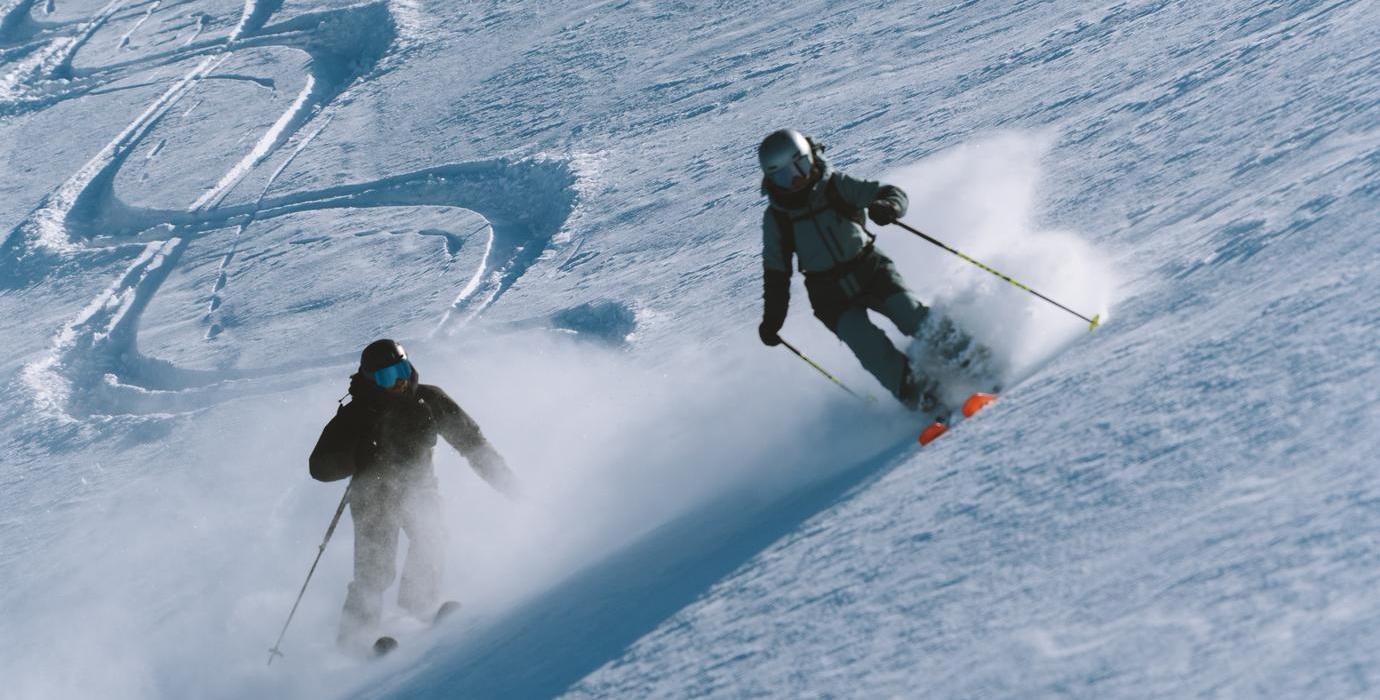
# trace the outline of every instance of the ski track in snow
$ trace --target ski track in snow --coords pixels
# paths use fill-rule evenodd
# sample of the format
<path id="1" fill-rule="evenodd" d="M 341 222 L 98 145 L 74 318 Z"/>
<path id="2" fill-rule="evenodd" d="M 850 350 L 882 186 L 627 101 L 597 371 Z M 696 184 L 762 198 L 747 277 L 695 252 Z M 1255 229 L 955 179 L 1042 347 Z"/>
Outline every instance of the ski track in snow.
<path id="1" fill-rule="evenodd" d="M 222 294 L 228 282 L 229 267 L 238 249 L 241 240 L 246 230 L 253 221 L 253 215 L 238 225 L 233 239 L 219 266 L 217 277 L 211 292 L 205 320 L 210 324 L 205 335 L 208 339 L 213 338 L 221 332 L 222 326 L 217 315 L 223 300 Z M 332 118 L 328 116 L 309 134 L 304 138 L 268 179 L 255 202 L 255 209 L 261 209 L 265 197 L 280 176 L 296 159 L 299 154 L 329 125 Z"/>
<path id="2" fill-rule="evenodd" d="M 407 657 L 387 661 L 362 696 L 453 697 L 812 695 L 991 697 L 1370 696 L 1374 691 L 1376 489 L 1373 472 L 1375 316 L 1336 310 L 1373 301 L 1374 248 L 1345 224 L 1373 214 L 1380 126 L 1336 114 L 1375 106 L 1374 95 L 1310 78 L 1372 69 L 1377 54 L 1301 62 L 1334 31 L 1366 29 L 1373 2 L 1227 8 L 1152 1 L 1068 10 L 1056 25 L 1027 21 L 1055 6 L 1017 3 L 1008 17 L 969 2 L 884 24 L 889 8 L 817 13 L 820 42 L 799 53 L 786 21 L 767 28 L 681 18 L 664 50 L 670 58 L 620 109 L 561 104 L 581 94 L 561 82 L 589 71 L 601 99 L 618 98 L 598 60 L 624 61 L 627 44 L 600 44 L 638 10 L 657 23 L 696 10 L 633 2 L 586 28 L 578 12 L 559 18 L 561 47 L 512 41 L 522 60 L 449 105 L 458 122 L 505 122 L 486 145 L 563 126 L 551 115 L 608 115 L 636 147 L 654 143 L 647 134 L 711 117 L 720 152 L 649 151 L 650 168 L 689 162 L 702 198 L 706 210 L 752 199 L 750 182 L 735 200 L 716 191 L 754 172 L 749 158 L 711 169 L 708 160 L 733 158 L 758 125 L 734 126 L 736 102 L 780 79 L 778 118 L 816 88 L 844 95 L 848 105 L 815 116 L 850 146 L 871 146 L 897 164 L 950 147 L 993 125 L 1055 125 L 1067 154 L 1087 164 L 1053 193 L 1089 204 L 1073 208 L 1138 270 L 1121 321 L 1005 399 L 989 418 L 916 458 L 909 444 L 846 467 L 845 474 L 777 503 L 745 491 L 714 499 L 603 558 L 578 562 L 536 596 Z M 140 320 L 204 243 L 216 277 L 188 317 L 215 339 L 236 268 L 254 254 L 259 224 L 305 212 L 415 206 L 462 207 L 488 220 L 464 240 L 444 225 L 416 232 L 443 257 L 487 238 L 474 271 L 457 269 L 424 325 L 444 337 L 490 309 L 544 252 L 570 238 L 577 165 L 547 158 L 453 162 L 294 191 L 289 167 L 351 120 L 340 99 L 433 27 L 420 2 L 367 3 L 272 23 L 282 3 L 247 0 L 237 22 L 199 15 L 184 41 L 126 60 L 103 39 L 143 5 L 113 1 L 82 21 L 39 22 L 36 0 L 12 0 L 0 9 L 0 116 L 49 109 L 71 99 L 153 86 L 160 91 L 118 137 L 39 204 L 0 244 L 3 284 L 38 286 L 95 259 L 114 271 L 22 374 L 26 396 L 58 421 L 45 459 L 89 425 L 155 423 L 259 391 L 280 392 L 333 359 L 208 370 L 176 366 L 139 347 Z M 51 663 L 108 691 L 107 664 L 131 698 L 190 688 L 239 696 L 287 693 L 276 681 L 206 690 L 204 659 L 227 660 L 223 641 L 282 612 L 299 582 L 296 568 L 210 613 L 188 600 L 250 557 L 315 546 L 306 516 L 264 518 L 276 532 L 248 533 L 262 521 L 213 515 L 225 500 L 221 473 L 200 480 L 182 507 L 214 513 L 180 521 L 243 536 L 202 571 L 164 579 L 166 512 L 126 531 L 150 535 L 145 556 L 111 555 L 141 565 L 131 589 L 175 601 L 166 607 L 111 590 L 105 600 L 163 624 L 174 643 L 218 652 L 148 659 L 72 633 L 74 619 L 139 648 L 125 627 L 58 596 L 16 621 L 20 687 Z M 286 48 L 312 56 L 313 70 L 288 107 L 242 138 L 225 169 L 203 174 L 206 189 L 162 209 L 121 202 L 114 181 L 141 144 L 165 161 L 180 156 L 158 127 L 195 113 L 213 123 L 221 106 L 205 92 L 242 83 L 224 64 L 241 50 Z M 556 269 L 626 285 L 610 258 L 633 259 L 652 293 L 683 296 L 703 291 L 693 283 L 755 254 L 725 244 L 720 255 L 658 257 L 647 239 L 616 246 L 590 235 L 551 257 Z M 44 532 L 22 506 L 0 518 L 0 535 L 34 529 L 0 547 L 24 591 L 76 564 L 78 586 L 103 569 L 58 547 L 54 564 L 30 554 L 89 520 L 61 520 Z M 106 512 L 151 504 L 111 489 L 69 496 L 72 478 L 24 465 L 1 483 L 51 481 L 56 512 L 85 497 L 88 519 L 124 532 Z M 633 307 L 612 302 L 575 305 L 555 315 L 557 327 L 600 328 L 616 343 L 634 330 Z M 639 192 L 624 151 L 609 176 L 623 189 L 604 224 L 621 236 L 661 205 Z M 878 41 L 933 58 L 936 72 L 898 80 L 885 58 Z M 306 482 L 259 500 L 307 510 L 324 491 Z M 511 29 L 525 9 L 489 8 L 469 18 L 485 32 Z M 153 485 L 152 499 L 176 502 L 177 487 L 117 474 L 127 492 Z M 664 495 L 614 478 L 608 492 L 622 501 Z M 302 696 L 332 696 L 328 674 L 311 667 Z M 73 67 L 82 46 L 122 57 L 98 67 Z M 712 349 L 736 318 L 730 307 L 697 350 Z M 606 461 L 646 467 L 645 442 Z M 1145 19 L 1182 12 L 1183 36 Z M 800 69 L 820 57 L 845 67 L 833 76 Z M 719 440 L 693 419 L 680 432 L 693 441 Z M 725 242 L 684 228 L 687 248 Z M 173 542 L 187 553 L 206 546 L 199 531 Z M 802 466 L 772 453 L 746 467 Z M 122 431 L 87 430 L 116 451 Z M 687 274 L 674 268 L 686 258 L 704 266 Z M 687 316 L 694 301 L 662 305 Z M 849 92 L 864 77 L 878 87 Z"/>
<path id="3" fill-rule="evenodd" d="M 115 0 L 67 36 L 57 36 L 10 67 L 0 79 L 0 114 L 39 110 L 82 95 L 109 91 L 112 83 L 191 60 L 196 61 L 111 142 L 51 194 L 9 233 L 0 252 L 0 267 L 13 284 L 33 284 L 84 250 L 141 245 L 128 269 L 53 338 L 50 354 L 26 366 L 22 372 L 37 408 L 64 422 L 123 415 L 166 415 L 198 410 L 257 390 L 242 380 L 287 375 L 312 367 L 300 363 L 210 371 L 184 369 L 141 353 L 138 340 L 140 317 L 191 243 L 207 232 L 235 226 L 235 234 L 223 257 L 203 320 L 210 340 L 223 328 L 218 315 L 233 262 L 253 223 L 299 212 L 328 209 L 432 205 L 470 210 L 488 219 L 486 248 L 479 264 L 447 307 L 440 310 L 432 336 L 449 332 L 481 315 L 517 280 L 557 236 L 575 206 L 574 175 L 566 162 L 545 158 L 451 163 L 357 184 L 269 196 L 282 174 L 331 122 L 329 107 L 353 85 L 379 69 L 400 39 L 388 3 L 374 2 L 300 15 L 277 24 L 269 24 L 282 2 L 247 0 L 236 28 L 225 39 L 198 41 L 208 20 L 204 14 L 181 49 L 77 72 L 71 66 L 78 52 L 126 3 Z M 239 160 L 185 210 L 158 210 L 129 206 L 117 198 L 113 185 L 126 160 L 169 112 L 216 79 L 246 79 L 215 71 L 238 51 L 267 47 L 294 48 L 310 56 L 310 72 L 294 101 Z M 312 126 L 273 172 L 252 203 L 225 204 L 244 179 Z M 0 28 L 0 47 L 27 32 L 32 0 L 23 0 L 5 11 Z M 119 41 L 119 47 L 162 6 L 155 1 Z M 417 8 L 407 6 L 410 27 L 418 26 Z M 544 207 L 532 212 L 526 201 L 543 202 Z M 161 151 L 165 141 L 158 142 L 146 159 Z"/>
<path id="4" fill-rule="evenodd" d="M 128 48 L 132 35 L 139 30 L 158 9 L 162 5 L 162 0 L 155 0 L 147 9 L 141 18 L 124 34 L 120 38 L 118 42 L 117 48 L 122 49 Z"/>

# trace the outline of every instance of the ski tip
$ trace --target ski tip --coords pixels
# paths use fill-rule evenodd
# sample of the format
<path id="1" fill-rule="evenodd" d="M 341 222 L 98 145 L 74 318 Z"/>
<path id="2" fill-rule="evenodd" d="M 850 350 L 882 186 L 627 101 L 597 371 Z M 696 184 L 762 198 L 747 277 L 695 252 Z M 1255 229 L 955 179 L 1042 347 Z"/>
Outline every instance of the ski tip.
<path id="1" fill-rule="evenodd" d="M 996 401 L 997 397 L 995 394 L 985 393 L 975 393 L 966 400 L 962 408 L 963 416 L 970 418 L 985 408 L 992 403 Z"/>
<path id="2" fill-rule="evenodd" d="M 926 446 L 942 435 L 949 429 L 943 422 L 937 421 L 924 430 L 920 435 L 918 441 L 921 446 Z"/>
<path id="3" fill-rule="evenodd" d="M 373 646 L 373 652 L 376 657 L 384 656 L 398 647 L 398 643 L 396 639 L 390 636 L 382 636 L 377 639 Z"/>

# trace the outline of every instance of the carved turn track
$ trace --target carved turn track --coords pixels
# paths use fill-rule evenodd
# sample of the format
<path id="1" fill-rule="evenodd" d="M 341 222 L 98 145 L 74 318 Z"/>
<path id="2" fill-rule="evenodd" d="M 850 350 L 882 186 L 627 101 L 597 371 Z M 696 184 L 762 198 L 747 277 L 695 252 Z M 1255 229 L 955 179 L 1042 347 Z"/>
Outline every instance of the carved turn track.
<path id="1" fill-rule="evenodd" d="M 46 197 L 5 239 L 0 251 L 0 284 L 17 287 L 38 284 L 61 271 L 72 258 L 101 250 L 131 260 L 126 270 L 57 333 L 46 356 L 27 365 L 23 374 L 37 407 L 59 419 L 80 423 L 110 417 L 175 415 L 206 408 L 226 399 L 292 383 L 301 371 L 341 360 L 212 369 L 180 367 L 140 351 L 140 319 L 191 245 L 217 231 L 234 228 L 202 318 L 207 342 L 221 333 L 220 308 L 237 254 L 254 245 L 253 226 L 300 212 L 397 207 L 447 207 L 476 213 L 488 221 L 487 240 L 476 269 L 457 280 L 437 280 L 456 289 L 451 303 L 437 310 L 433 333 L 450 333 L 490 308 L 549 247 L 576 206 L 574 171 L 565 161 L 540 157 L 518 161 L 502 159 L 449 163 L 368 181 L 313 190 L 276 192 L 279 178 L 330 123 L 332 106 L 343 93 L 391 69 L 390 55 L 407 47 L 387 2 L 372 2 L 330 11 L 308 13 L 273 23 L 281 2 L 249 0 L 232 32 L 220 38 L 205 38 L 208 15 L 200 14 L 193 35 L 177 48 L 92 68 L 74 69 L 74 57 L 111 19 L 135 12 L 136 24 L 118 39 L 118 48 L 126 53 L 136 29 L 165 9 L 162 4 L 110 3 L 84 23 L 51 26 L 31 19 L 35 2 L 24 0 L 0 12 L 0 115 L 34 112 L 95 91 L 110 92 L 149 72 L 187 66 L 165 89 L 100 152 Z M 214 178 L 214 184 L 180 210 L 142 207 L 120 200 L 114 183 L 129 159 L 179 105 L 196 100 L 183 116 L 226 81 L 220 68 L 238 52 L 266 48 L 297 50 L 309 56 L 308 73 L 295 99 L 231 166 Z M 230 202 L 238 186 L 281 153 L 283 157 L 252 200 Z M 165 142 L 160 140 L 144 159 L 158 155 Z M 444 245 L 451 254 L 458 243 L 447 238 Z M 245 381 L 277 376 L 276 382 Z"/>

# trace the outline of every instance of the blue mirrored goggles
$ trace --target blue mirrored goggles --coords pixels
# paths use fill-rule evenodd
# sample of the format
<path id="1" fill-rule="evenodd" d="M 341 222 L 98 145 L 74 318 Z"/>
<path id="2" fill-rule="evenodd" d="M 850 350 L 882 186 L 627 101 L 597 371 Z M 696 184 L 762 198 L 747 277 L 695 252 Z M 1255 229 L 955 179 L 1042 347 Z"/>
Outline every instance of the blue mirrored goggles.
<path id="1" fill-rule="evenodd" d="M 392 365 L 373 372 L 372 376 L 377 385 L 385 389 L 391 389 L 399 380 L 408 381 L 413 377 L 413 368 L 409 361 L 405 359 Z"/>
<path id="2" fill-rule="evenodd" d="M 771 172 L 768 176 L 771 181 L 779 187 L 792 189 L 798 178 L 808 179 L 810 175 L 811 165 L 809 158 L 804 154 L 799 154 L 790 163 Z"/>

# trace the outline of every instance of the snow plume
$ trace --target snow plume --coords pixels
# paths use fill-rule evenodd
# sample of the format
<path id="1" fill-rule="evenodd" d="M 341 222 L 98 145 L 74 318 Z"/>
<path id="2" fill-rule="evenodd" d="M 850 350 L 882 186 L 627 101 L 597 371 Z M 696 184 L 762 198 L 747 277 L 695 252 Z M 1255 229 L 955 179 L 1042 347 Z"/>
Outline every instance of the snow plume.
<path id="1" fill-rule="evenodd" d="M 900 186 L 911 198 L 907 223 L 968 256 L 1088 317 L 1101 313 L 1105 322 L 1116 281 L 1109 262 L 1074 232 L 1042 227 L 1038 220 L 1041 160 L 1052 144 L 1050 135 L 1013 132 L 998 134 L 953 148 L 884 176 L 881 180 Z M 992 349 L 1008 381 L 1024 377 L 1061 347 L 1079 338 L 1089 324 L 965 261 L 893 226 L 881 229 L 881 245 L 895 260 L 906 281 L 922 300 L 951 317 Z"/>
<path id="2" fill-rule="evenodd" d="M 464 505 L 453 510 L 456 571 L 471 600 L 511 600 L 645 535 L 649 530 L 728 491 L 776 491 L 828 476 L 830 471 L 894 442 L 895 430 L 905 422 L 898 407 L 879 406 L 867 420 L 874 426 L 846 439 L 828 426 L 855 408 L 846 395 L 805 374 L 793 363 L 772 362 L 774 355 L 752 345 L 717 350 L 726 363 L 705 364 L 701 350 L 655 364 L 631 354 L 548 334 L 525 334 L 458 356 L 427 373 L 477 415 L 491 439 L 510 457 L 527 494 L 515 508 L 489 492 L 447 452 L 441 470 Z"/>
<path id="3" fill-rule="evenodd" d="M 352 525 L 348 510 L 328 547 L 283 645 L 287 658 L 266 668 L 267 655 L 344 489 L 344 482 L 321 484 L 307 478 L 306 458 L 354 369 L 344 365 L 302 371 L 318 378 L 304 389 L 223 404 L 169 424 L 177 442 L 131 444 L 118 463 L 63 466 L 81 478 L 92 502 L 70 512 L 70 535 L 32 563 L 40 568 L 0 601 L 26 601 L 28 609 L 6 611 L 6 638 L 0 641 L 0 672 L 23 697 L 324 697 L 348 692 L 387 667 L 359 664 L 337 654 L 332 643 L 351 569 Z M 594 333 L 473 326 L 455 339 L 405 341 L 424 382 L 440 385 L 474 416 L 519 477 L 522 498 L 513 503 L 486 486 L 444 442 L 435 454 L 450 538 L 445 595 L 465 602 L 467 634 L 503 625 L 535 598 L 561 589 L 569 576 L 665 531 L 665 525 L 731 495 L 744 517 L 895 444 L 911 427 L 900 409 L 887 403 L 863 412 L 842 392 L 760 347 L 750 335 L 730 346 L 712 348 L 716 362 L 706 363 L 703 346 L 671 357 L 637 354 Z M 436 641 L 415 637 L 398 658 L 414 660 Z M 386 623 L 408 638 L 409 621 L 398 619 L 390 590 Z M 670 541 L 703 536 L 680 528 Z"/>

